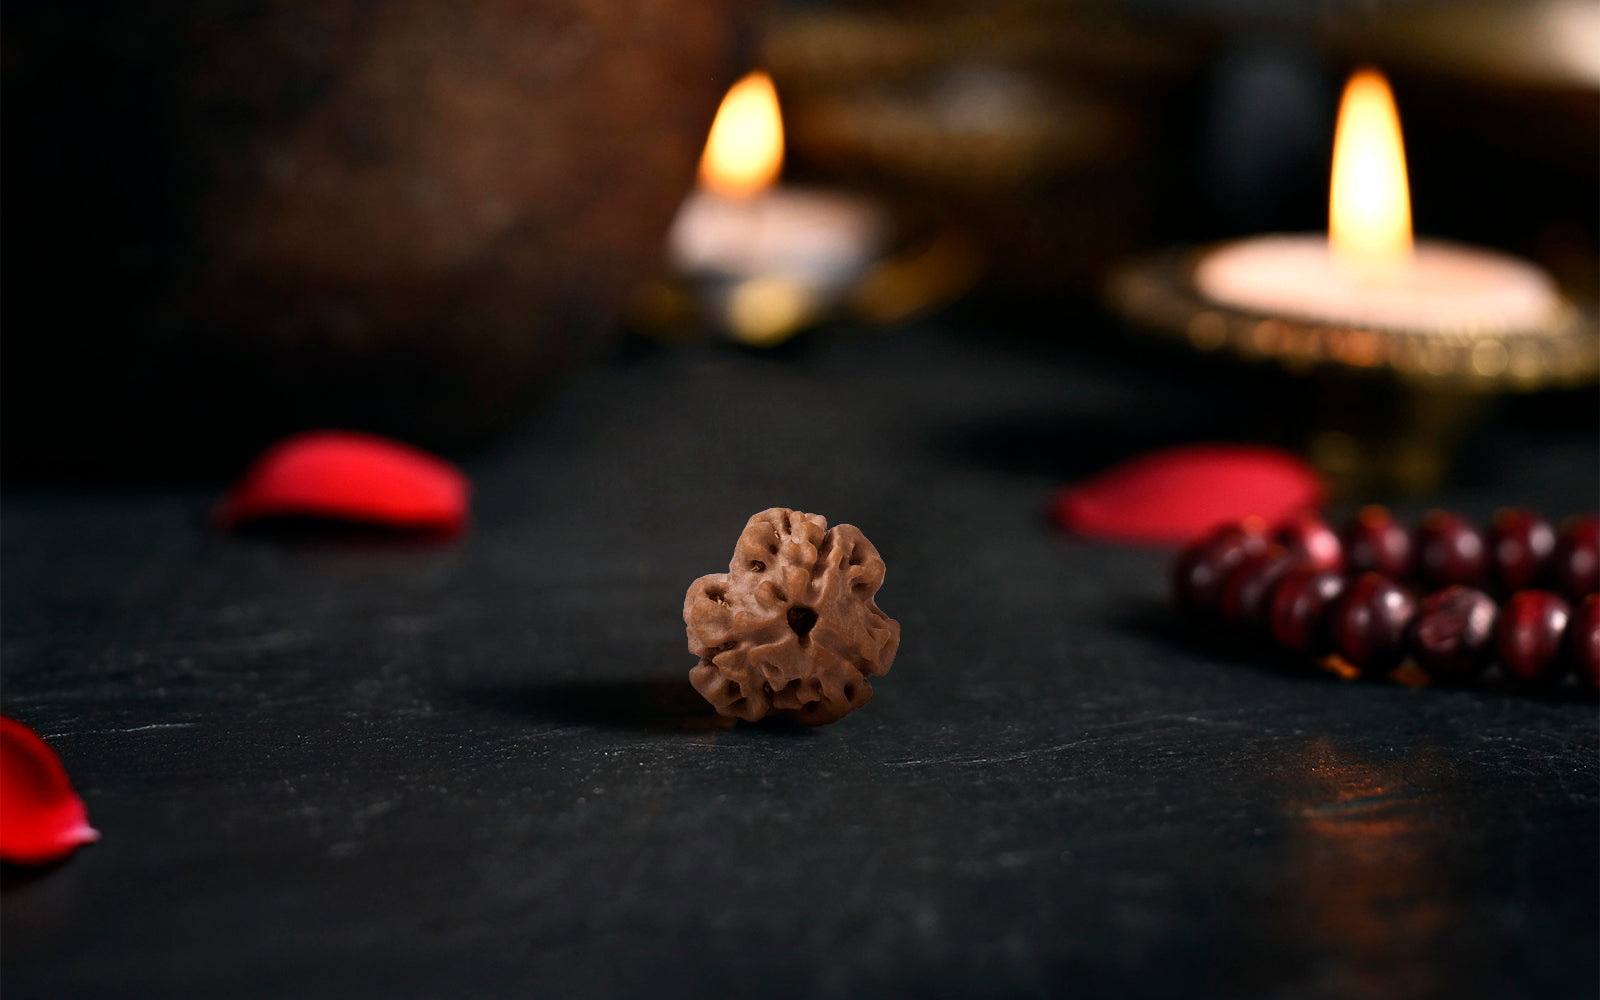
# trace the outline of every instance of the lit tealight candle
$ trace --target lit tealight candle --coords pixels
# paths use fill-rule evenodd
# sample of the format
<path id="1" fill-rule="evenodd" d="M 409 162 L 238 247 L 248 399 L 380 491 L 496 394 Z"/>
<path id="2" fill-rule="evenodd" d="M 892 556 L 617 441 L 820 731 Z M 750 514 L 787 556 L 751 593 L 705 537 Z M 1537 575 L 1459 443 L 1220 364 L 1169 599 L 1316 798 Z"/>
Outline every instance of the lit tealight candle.
<path id="1" fill-rule="evenodd" d="M 1407 176 L 1399 118 L 1386 80 L 1370 68 L 1354 73 L 1343 94 L 1335 139 L 1328 234 L 1267 235 L 1226 244 L 1201 258 L 1193 275 L 1196 288 L 1213 302 L 1254 313 L 1319 323 L 1405 331 L 1513 334 L 1544 332 L 1559 315 L 1564 302 L 1549 276 L 1533 264 L 1500 253 L 1437 240 L 1413 240 Z"/>
<path id="2" fill-rule="evenodd" d="M 739 339 L 756 344 L 777 342 L 820 311 L 830 301 L 842 296 L 883 249 L 889 229 L 884 214 L 868 202 L 841 194 L 777 186 L 784 155 L 783 131 L 776 92 L 768 74 L 756 72 L 739 81 L 727 94 L 715 118 L 701 162 L 697 189 L 683 202 L 668 237 L 672 265 L 681 272 L 710 280 L 716 287 L 722 316 Z"/>

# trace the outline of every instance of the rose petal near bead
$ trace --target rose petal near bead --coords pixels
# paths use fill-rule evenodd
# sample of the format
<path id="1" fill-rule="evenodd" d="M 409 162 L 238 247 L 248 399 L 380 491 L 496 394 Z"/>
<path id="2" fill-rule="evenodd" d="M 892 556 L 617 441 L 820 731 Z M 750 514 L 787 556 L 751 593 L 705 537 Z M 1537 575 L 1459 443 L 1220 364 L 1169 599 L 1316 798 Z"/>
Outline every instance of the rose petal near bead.
<path id="1" fill-rule="evenodd" d="M 224 528 L 268 517 L 307 517 L 338 520 L 398 529 L 456 531 L 466 523 L 470 486 L 465 476 L 453 465 L 420 449 L 383 437 L 352 431 L 324 430 L 303 433 L 284 440 L 261 455 L 215 512 L 215 521 Z"/>
<path id="2" fill-rule="evenodd" d="M 1182 543 L 1221 523 L 1257 516 L 1272 524 L 1303 508 L 1319 506 L 1326 492 L 1323 482 L 1309 465 L 1291 453 L 1263 446 L 1212 444 L 1175 447 L 1138 456 L 1059 492 L 1053 503 L 1053 516 L 1065 529 L 1103 540 L 1143 543 Z"/>
<path id="3" fill-rule="evenodd" d="M 81 846 L 99 840 L 100 834 L 88 825 L 85 806 L 74 790 L 58 757 L 30 728 L 8 717 L 0 716 L 0 859 L 13 864 L 37 865 L 63 858 Z"/>

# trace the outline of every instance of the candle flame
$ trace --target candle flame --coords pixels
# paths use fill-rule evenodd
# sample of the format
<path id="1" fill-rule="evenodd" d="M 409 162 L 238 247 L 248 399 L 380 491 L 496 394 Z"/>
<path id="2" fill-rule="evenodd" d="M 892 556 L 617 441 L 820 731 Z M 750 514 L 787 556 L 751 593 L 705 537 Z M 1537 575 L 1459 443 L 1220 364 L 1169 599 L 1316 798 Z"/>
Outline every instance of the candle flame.
<path id="1" fill-rule="evenodd" d="M 1405 267 L 1412 254 L 1412 230 L 1407 173 L 1399 118 L 1388 83 L 1380 72 L 1369 68 L 1354 73 L 1345 87 L 1338 118 L 1333 155 L 1329 231 L 1331 247 L 1336 259 L 1365 271 L 1392 273 Z"/>
<path id="2" fill-rule="evenodd" d="M 722 101 L 713 123 L 699 169 L 700 182 L 706 187 L 722 195 L 738 198 L 748 197 L 770 186 L 780 174 L 784 152 L 784 139 L 778 100 L 772 80 L 768 74 L 758 71 L 750 73 L 733 86 Z"/>

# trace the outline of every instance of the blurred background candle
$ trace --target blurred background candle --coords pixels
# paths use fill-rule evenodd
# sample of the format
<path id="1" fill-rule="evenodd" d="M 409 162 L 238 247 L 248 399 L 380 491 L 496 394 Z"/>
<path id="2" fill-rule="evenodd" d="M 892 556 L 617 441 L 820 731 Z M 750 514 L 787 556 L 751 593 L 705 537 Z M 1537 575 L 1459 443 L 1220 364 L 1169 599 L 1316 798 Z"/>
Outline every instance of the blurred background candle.
<path id="1" fill-rule="evenodd" d="M 1563 302 L 1549 276 L 1534 265 L 1493 251 L 1436 240 L 1413 241 L 1409 190 L 1399 117 L 1386 79 L 1374 69 L 1355 72 L 1344 89 L 1334 147 L 1328 234 L 1261 236 L 1230 243 L 1202 257 L 1193 278 L 1200 292 L 1218 303 L 1268 316 L 1281 316 L 1316 322 L 1414 331 L 1540 333 L 1560 315 Z"/>
<path id="2" fill-rule="evenodd" d="M 774 83 L 765 72 L 752 72 L 731 88 L 719 109 L 700 162 L 697 187 L 680 208 L 669 235 L 669 259 L 676 270 L 698 280 L 703 295 L 736 339 L 754 345 L 772 344 L 785 338 L 843 296 L 884 248 L 889 230 L 885 214 L 866 199 L 832 192 L 778 186 L 785 152 L 782 119 Z"/>

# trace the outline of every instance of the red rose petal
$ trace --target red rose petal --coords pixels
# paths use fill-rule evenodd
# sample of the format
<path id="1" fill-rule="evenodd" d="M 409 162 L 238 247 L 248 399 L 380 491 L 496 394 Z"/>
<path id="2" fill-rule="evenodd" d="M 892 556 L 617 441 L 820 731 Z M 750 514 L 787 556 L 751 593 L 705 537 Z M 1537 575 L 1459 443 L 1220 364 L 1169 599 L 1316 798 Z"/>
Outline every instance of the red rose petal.
<path id="1" fill-rule="evenodd" d="M 259 457 L 216 511 L 216 521 L 225 527 L 264 517 L 310 517 L 334 519 L 405 529 L 455 531 L 466 522 L 470 486 L 458 468 L 426 452 L 394 440 L 358 432 L 326 430 L 297 434 L 271 447 Z"/>
<path id="2" fill-rule="evenodd" d="M 1063 527 L 1091 537 L 1115 541 L 1149 543 L 1182 543 L 1219 524 L 1258 515 L 1272 525 L 1304 508 L 1319 506 L 1326 490 L 1312 467 L 1290 453 L 1262 446 L 1214 444 L 1185 446 L 1162 450 L 1128 460 L 1084 482 L 1061 490 L 1053 502 L 1053 515 Z"/>
<path id="3" fill-rule="evenodd" d="M 82 845 L 98 840 L 100 835 L 88 825 L 85 806 L 75 792 L 57 755 L 28 727 L 8 717 L 0 716 L 0 860 L 18 864 L 43 864 L 66 856 Z"/>

